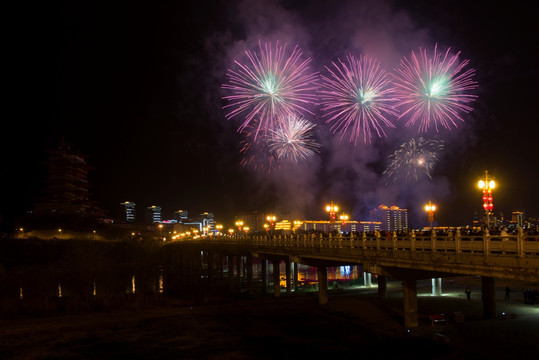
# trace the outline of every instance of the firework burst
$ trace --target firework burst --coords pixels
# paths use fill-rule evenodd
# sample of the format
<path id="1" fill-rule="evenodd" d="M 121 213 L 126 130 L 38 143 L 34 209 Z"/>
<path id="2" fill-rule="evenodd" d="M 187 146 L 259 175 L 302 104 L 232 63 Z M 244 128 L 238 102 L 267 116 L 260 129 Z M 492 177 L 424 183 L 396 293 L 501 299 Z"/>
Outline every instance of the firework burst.
<path id="1" fill-rule="evenodd" d="M 400 100 L 397 106 L 402 111 L 399 118 L 407 117 L 406 126 L 412 126 L 419 121 L 419 132 L 426 132 L 430 126 L 434 126 L 438 133 L 439 126 L 449 129 L 457 126 L 457 121 L 464 121 L 461 114 L 470 112 L 474 109 L 468 105 L 475 100 L 477 96 L 469 93 L 478 85 L 473 79 L 475 73 L 474 69 L 465 70 L 470 60 L 458 61 L 460 52 L 453 56 L 449 55 L 450 47 L 444 54 L 438 51 L 436 44 L 432 58 L 429 57 L 426 50 L 420 48 L 418 56 L 412 51 L 409 61 L 406 57 L 401 60 L 400 68 L 395 69 L 395 85 L 397 89 L 397 94 Z"/>
<path id="2" fill-rule="evenodd" d="M 444 149 L 444 143 L 440 140 L 428 140 L 421 137 L 418 139 L 413 139 L 401 145 L 389 158 L 391 160 L 389 165 L 383 173 L 386 177 L 386 185 L 391 181 L 395 182 L 400 181 L 408 182 L 413 180 L 417 181 L 423 174 L 430 179 L 431 177 L 430 173 L 434 166 L 438 160 L 438 152 Z"/>
<path id="3" fill-rule="evenodd" d="M 314 126 L 316 125 L 305 119 L 290 114 L 285 122 L 284 120 L 276 129 L 270 129 L 268 136 L 269 150 L 280 159 L 290 161 L 294 163 L 313 155 L 319 150 L 320 144 L 316 142 L 313 132 Z"/>
<path id="4" fill-rule="evenodd" d="M 274 129 L 278 124 L 279 119 L 285 119 L 289 115 L 297 113 L 303 114 L 312 113 L 308 107 L 316 102 L 316 95 L 318 74 L 310 71 L 309 67 L 310 59 L 302 59 L 302 53 L 297 45 L 289 55 L 286 45 L 282 46 L 277 42 L 275 46 L 259 43 L 259 52 L 246 51 L 248 61 L 245 65 L 235 60 L 237 70 L 228 70 L 229 82 L 221 87 L 233 94 L 222 97 L 229 102 L 223 108 L 228 110 L 225 118 L 229 119 L 244 116 L 238 131 L 243 132 L 249 125 L 256 124 L 254 131 L 255 140 L 261 130 L 265 132 L 269 129 Z"/>
<path id="5" fill-rule="evenodd" d="M 395 90 L 391 83 L 391 78 L 380 66 L 376 60 L 362 56 L 358 60 L 352 55 L 347 55 L 347 64 L 338 59 L 338 63 L 332 62 L 333 67 L 326 67 L 330 76 L 322 76 L 322 89 L 320 93 L 320 99 L 327 123 L 333 123 L 330 129 L 334 132 L 341 131 L 341 138 L 350 129 L 350 141 L 356 143 L 359 138 L 363 137 L 364 142 L 370 142 L 373 132 L 379 137 L 386 136 L 384 127 L 395 127 L 388 117 L 399 115 L 393 104 L 398 100 L 394 96 Z"/>

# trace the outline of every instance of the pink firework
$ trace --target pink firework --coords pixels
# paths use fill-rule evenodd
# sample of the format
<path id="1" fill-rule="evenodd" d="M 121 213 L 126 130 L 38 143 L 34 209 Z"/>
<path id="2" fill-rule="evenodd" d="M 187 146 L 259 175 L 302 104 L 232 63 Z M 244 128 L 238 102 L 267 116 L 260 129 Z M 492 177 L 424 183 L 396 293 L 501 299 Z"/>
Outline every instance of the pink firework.
<path id="1" fill-rule="evenodd" d="M 464 70 L 470 60 L 458 61 L 459 53 L 450 57 L 450 47 L 445 54 L 438 52 L 436 43 L 432 58 L 429 57 L 426 50 L 420 48 L 418 57 L 412 50 L 410 60 L 404 58 L 401 62 L 400 67 L 395 70 L 395 84 L 397 88 L 397 94 L 400 100 L 397 106 L 402 111 L 399 118 L 407 118 L 406 126 L 411 126 L 419 122 L 419 132 L 426 132 L 432 124 L 438 133 L 439 125 L 445 128 L 457 127 L 457 121 L 464 121 L 461 114 L 473 111 L 472 107 L 468 105 L 478 97 L 469 92 L 476 88 L 477 84 L 473 79 L 475 69 Z"/>
<path id="2" fill-rule="evenodd" d="M 321 145 L 316 142 L 313 131 L 316 125 L 307 120 L 299 117 L 290 115 L 287 120 L 282 122 L 276 129 L 270 129 L 268 139 L 269 148 L 272 153 L 276 155 L 278 159 L 286 160 L 295 163 L 299 160 L 305 159 L 313 155 L 318 152 Z"/>
<path id="3" fill-rule="evenodd" d="M 245 51 L 249 61 L 246 65 L 235 60 L 238 70 L 228 70 L 229 83 L 223 84 L 222 88 L 228 90 L 233 94 L 222 97 L 230 103 L 223 107 L 229 110 L 225 118 L 230 119 L 244 115 L 243 121 L 237 130 L 241 132 L 249 125 L 256 124 L 255 131 L 255 139 L 260 131 L 264 131 L 275 127 L 280 119 L 286 119 L 288 115 L 296 113 L 313 113 L 307 108 L 316 102 L 316 95 L 318 74 L 310 71 L 309 67 L 310 59 L 302 59 L 302 53 L 297 45 L 288 56 L 287 52 L 287 46 L 280 46 L 278 42 L 275 46 L 259 43 L 259 52 Z"/>
<path id="4" fill-rule="evenodd" d="M 339 60 L 339 64 L 332 62 L 333 68 L 325 67 L 330 74 L 328 77 L 322 76 L 322 89 L 320 93 L 320 99 L 327 123 L 333 123 L 331 129 L 334 133 L 340 131 L 341 137 L 350 130 L 350 141 L 356 143 L 362 136 L 365 143 L 370 142 L 374 131 L 378 137 L 386 136 L 384 127 L 395 128 L 389 117 L 399 115 L 393 104 L 398 100 L 394 97 L 395 89 L 392 85 L 390 76 L 382 69 L 377 61 L 371 58 L 363 56 L 357 59 L 352 55 L 347 55 L 347 64 Z"/>

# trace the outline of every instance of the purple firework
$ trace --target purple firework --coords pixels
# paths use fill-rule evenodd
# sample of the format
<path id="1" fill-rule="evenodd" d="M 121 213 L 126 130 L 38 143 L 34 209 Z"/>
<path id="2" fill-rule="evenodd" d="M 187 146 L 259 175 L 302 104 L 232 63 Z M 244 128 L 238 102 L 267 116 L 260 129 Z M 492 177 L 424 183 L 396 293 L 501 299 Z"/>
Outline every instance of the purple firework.
<path id="1" fill-rule="evenodd" d="M 322 77 L 322 89 L 320 93 L 320 99 L 327 123 L 333 123 L 330 129 L 334 132 L 341 131 L 341 138 L 350 129 L 350 140 L 357 144 L 357 139 L 362 136 L 365 143 L 371 141 L 373 131 L 380 137 L 385 136 L 384 126 L 395 128 L 389 117 L 399 115 L 393 104 L 398 100 L 394 97 L 395 89 L 392 85 L 390 76 L 381 68 L 379 62 L 371 58 L 363 56 L 357 59 L 352 55 L 347 55 L 347 64 L 338 59 L 338 63 L 332 62 L 333 68 L 325 67 L 330 75 Z"/>
<path id="2" fill-rule="evenodd" d="M 249 124 L 256 124 L 254 132 L 255 139 L 260 131 L 264 132 L 275 127 L 280 119 L 286 119 L 288 115 L 296 113 L 312 113 L 307 106 L 316 102 L 316 95 L 318 74 L 310 71 L 309 67 L 310 59 L 302 59 L 302 53 L 297 45 L 288 56 L 287 46 L 264 44 L 259 42 L 259 52 L 245 51 L 249 61 L 246 65 L 235 60 L 238 70 L 228 70 L 229 83 L 221 85 L 224 89 L 228 90 L 233 94 L 222 97 L 229 102 L 224 108 L 229 110 L 225 117 L 230 120 L 241 115 L 246 115 L 237 131 L 242 132 Z"/>
<path id="3" fill-rule="evenodd" d="M 474 69 L 463 70 L 468 64 L 470 60 L 458 61 L 459 53 L 450 57 L 450 47 L 445 54 L 438 52 L 436 44 L 432 58 L 429 57 L 426 50 L 420 48 L 418 57 L 412 50 L 410 61 L 406 57 L 401 60 L 400 67 L 395 70 L 395 84 L 397 88 L 397 94 L 400 100 L 397 106 L 401 111 L 399 118 L 407 117 L 406 127 L 419 122 L 419 132 L 426 132 L 432 124 L 438 133 L 439 125 L 450 130 L 452 126 L 457 127 L 457 120 L 464 121 L 460 113 L 467 113 L 473 110 L 468 104 L 474 101 L 478 96 L 468 93 L 477 87 L 477 83 L 472 79 L 475 73 Z"/>
<path id="4" fill-rule="evenodd" d="M 270 129 L 268 136 L 269 148 L 279 159 L 287 160 L 295 163 L 300 159 L 304 159 L 315 154 L 319 150 L 320 146 L 314 138 L 313 134 L 314 124 L 307 120 L 296 116 L 290 115 L 287 120 L 282 122 L 276 129 Z"/>

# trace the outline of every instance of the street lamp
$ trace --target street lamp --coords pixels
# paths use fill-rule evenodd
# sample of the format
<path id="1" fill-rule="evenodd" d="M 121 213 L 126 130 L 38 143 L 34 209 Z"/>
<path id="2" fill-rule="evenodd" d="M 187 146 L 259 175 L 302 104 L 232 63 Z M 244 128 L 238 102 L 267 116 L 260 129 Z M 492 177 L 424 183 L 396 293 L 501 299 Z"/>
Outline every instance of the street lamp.
<path id="1" fill-rule="evenodd" d="M 428 219 L 430 223 L 431 231 L 433 230 L 433 216 L 435 209 L 436 211 L 436 206 L 429 201 L 430 202 L 426 205 L 425 206 L 425 211 L 427 211 L 428 215 Z"/>
<path id="2" fill-rule="evenodd" d="M 349 218 L 349 216 L 345 214 L 341 214 L 339 218 L 342 223 L 342 232 L 345 232 L 346 221 L 347 222 Z"/>
<path id="3" fill-rule="evenodd" d="M 488 171 L 485 171 L 484 178 L 481 178 L 478 182 L 478 186 L 483 192 L 483 207 L 485 211 L 486 220 L 486 224 L 487 230 L 489 227 L 489 219 L 493 209 L 493 200 L 492 191 L 496 184 L 492 177 L 488 175 Z"/>
<path id="4" fill-rule="evenodd" d="M 222 235 L 221 231 L 223 227 L 223 225 L 219 224 L 217 224 L 216 227 L 217 231 L 217 235 Z"/>
<path id="5" fill-rule="evenodd" d="M 242 227 L 244 223 L 242 223 L 244 222 L 240 220 L 235 222 L 236 227 L 238 227 L 238 230 L 241 232 Z"/>
<path id="6" fill-rule="evenodd" d="M 266 219 L 269 223 L 269 227 L 271 230 L 275 230 L 275 226 L 276 216 L 272 215 L 268 215 L 266 218 Z"/>
<path id="7" fill-rule="evenodd" d="M 338 206 L 333 204 L 333 202 L 331 202 L 331 204 L 326 206 L 326 211 L 329 213 L 330 217 L 330 221 L 331 223 L 335 223 L 336 213 L 338 210 Z"/>

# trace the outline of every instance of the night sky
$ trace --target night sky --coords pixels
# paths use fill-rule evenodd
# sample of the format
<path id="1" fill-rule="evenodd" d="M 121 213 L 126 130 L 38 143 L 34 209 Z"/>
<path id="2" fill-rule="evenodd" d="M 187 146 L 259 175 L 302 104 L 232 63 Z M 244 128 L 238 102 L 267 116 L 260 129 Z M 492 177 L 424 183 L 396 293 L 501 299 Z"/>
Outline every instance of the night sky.
<path id="1" fill-rule="evenodd" d="M 494 211 L 509 217 L 512 210 L 524 210 L 528 216 L 539 217 L 537 103 L 537 34 L 535 13 L 518 2 L 432 1 L 245 1 L 144 2 L 140 1 L 76 1 L 18 4 L 5 15 L 10 18 L 6 71 L 10 85 L 2 138 L 1 211 L 4 231 L 42 195 L 46 169 L 42 164 L 48 149 L 55 148 L 62 139 L 89 158 L 92 197 L 113 217 L 117 215 L 120 201 L 135 201 L 138 207 L 162 205 L 165 219 L 175 210 L 184 209 L 194 216 L 206 211 L 213 212 L 218 222 L 229 222 L 240 212 L 273 212 L 282 218 L 325 219 L 324 206 L 332 200 L 355 220 L 365 220 L 369 210 L 382 203 L 409 209 L 411 226 L 426 224 L 423 205 L 431 199 L 440 208 L 434 217 L 440 225 L 470 225 L 473 213 L 482 211 L 481 193 L 475 185 L 486 169 L 499 182 L 494 194 Z M 310 119 L 316 123 L 323 149 L 318 155 L 293 167 L 265 173 L 241 166 L 241 135 L 236 130 L 240 122 L 225 118 L 222 84 L 227 81 L 226 72 L 245 50 L 255 50 L 259 40 L 299 45 L 315 71 L 324 72 L 324 66 L 348 53 L 374 56 L 388 72 L 397 67 L 401 58 L 422 47 L 432 50 L 435 44 L 444 49 L 451 47 L 476 70 L 478 100 L 458 128 L 425 134 L 402 126 L 370 144 L 355 145 L 330 132 L 319 114 Z M 446 147 L 429 179 L 386 187 L 381 176 L 390 155 L 400 144 L 420 135 L 445 141 Z"/>

